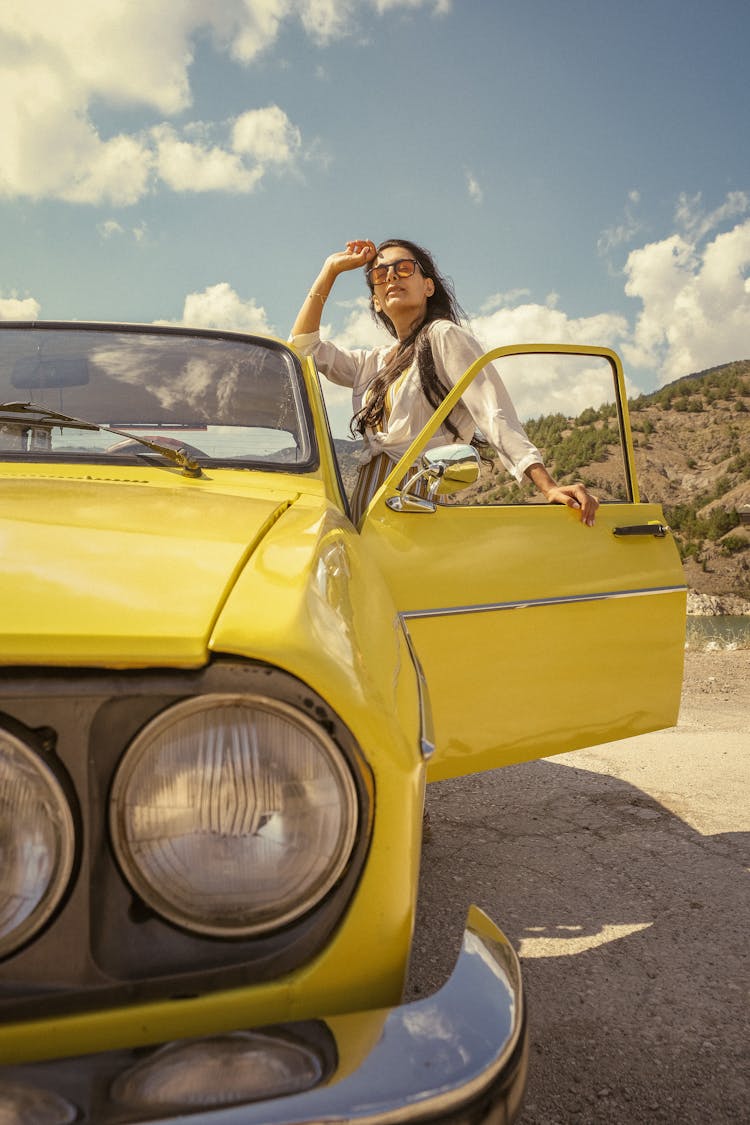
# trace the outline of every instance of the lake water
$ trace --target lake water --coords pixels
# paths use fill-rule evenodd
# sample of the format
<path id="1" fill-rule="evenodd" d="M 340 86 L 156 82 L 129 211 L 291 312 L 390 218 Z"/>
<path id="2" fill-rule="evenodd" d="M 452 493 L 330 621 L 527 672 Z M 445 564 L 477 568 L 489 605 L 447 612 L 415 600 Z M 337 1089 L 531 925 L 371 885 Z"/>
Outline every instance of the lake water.
<path id="1" fill-rule="evenodd" d="M 750 648 L 750 616 L 692 616 L 687 617 L 686 648 L 693 650 Z"/>

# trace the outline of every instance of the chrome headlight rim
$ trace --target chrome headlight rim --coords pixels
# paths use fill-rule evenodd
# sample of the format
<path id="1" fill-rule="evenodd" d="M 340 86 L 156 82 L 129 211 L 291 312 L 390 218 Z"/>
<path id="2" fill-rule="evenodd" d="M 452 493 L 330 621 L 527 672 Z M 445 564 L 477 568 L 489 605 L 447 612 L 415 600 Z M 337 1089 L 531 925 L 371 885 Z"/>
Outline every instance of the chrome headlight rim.
<path id="1" fill-rule="evenodd" d="M 38 904 L 30 911 L 19 925 L 0 938 L 0 962 L 16 955 L 40 936 L 47 928 L 65 904 L 73 887 L 80 860 L 80 818 L 76 796 L 71 783 L 61 764 L 45 744 L 47 731 L 29 729 L 4 714 L 0 723 L 0 754 L 4 753 L 2 742 L 6 742 L 13 753 L 18 754 L 25 768 L 31 771 L 40 780 L 59 824 L 58 847 L 53 863 L 54 871 Z"/>
<path id="2" fill-rule="evenodd" d="M 131 891 L 161 920 L 194 937 L 239 942 L 271 936 L 289 926 L 302 921 L 318 909 L 345 876 L 357 848 L 361 816 L 359 785 L 348 755 L 320 723 L 294 705 L 272 696 L 247 692 L 214 691 L 184 699 L 174 700 L 145 723 L 126 746 L 114 771 L 109 793 L 109 838 L 120 874 Z M 161 731 L 177 722 L 227 706 L 254 708 L 283 718 L 300 728 L 323 750 L 344 795 L 344 804 L 348 813 L 345 832 L 337 850 L 337 858 L 311 895 L 273 916 L 240 926 L 231 926 L 202 923 L 174 908 L 150 886 L 133 858 L 123 828 L 124 791 Z"/>

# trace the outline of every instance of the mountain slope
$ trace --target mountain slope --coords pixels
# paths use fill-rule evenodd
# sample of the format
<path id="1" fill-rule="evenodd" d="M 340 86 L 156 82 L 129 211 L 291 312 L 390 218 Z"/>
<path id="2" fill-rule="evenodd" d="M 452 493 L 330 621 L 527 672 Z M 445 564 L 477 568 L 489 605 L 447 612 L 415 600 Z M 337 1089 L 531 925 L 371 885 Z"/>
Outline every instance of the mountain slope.
<path id="1" fill-rule="evenodd" d="M 664 505 L 666 517 L 675 532 L 690 587 L 702 593 L 719 594 L 734 593 L 750 599 L 750 525 L 740 525 L 740 510 L 750 510 L 750 361 L 741 361 L 684 378 L 630 404 L 637 470 L 644 498 L 658 500 Z"/>

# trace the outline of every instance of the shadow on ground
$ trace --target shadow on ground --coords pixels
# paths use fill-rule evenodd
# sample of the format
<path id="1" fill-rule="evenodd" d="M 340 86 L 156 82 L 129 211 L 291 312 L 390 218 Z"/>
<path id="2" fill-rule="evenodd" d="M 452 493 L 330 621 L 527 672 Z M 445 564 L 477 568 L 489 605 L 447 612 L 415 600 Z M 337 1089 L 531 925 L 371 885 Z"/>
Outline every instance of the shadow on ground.
<path id="1" fill-rule="evenodd" d="M 408 998 L 431 993 L 449 975 L 459 947 L 466 910 L 473 901 L 494 919 L 521 953 L 531 1025 L 531 1072 L 522 1125 L 667 1121 L 699 1125 L 748 1120 L 748 942 L 750 902 L 747 892 L 748 834 L 701 835 L 642 791 L 624 781 L 546 760 L 431 786 L 427 794 L 431 825 L 423 846 L 419 906 Z"/>

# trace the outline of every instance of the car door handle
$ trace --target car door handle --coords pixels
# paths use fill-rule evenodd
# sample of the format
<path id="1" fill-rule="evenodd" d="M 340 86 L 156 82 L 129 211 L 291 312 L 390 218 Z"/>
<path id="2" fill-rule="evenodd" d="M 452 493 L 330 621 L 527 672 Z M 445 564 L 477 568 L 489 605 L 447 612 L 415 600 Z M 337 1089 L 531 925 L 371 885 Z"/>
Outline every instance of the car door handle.
<path id="1" fill-rule="evenodd" d="M 631 536 L 640 536 L 649 535 L 657 537 L 664 537 L 670 530 L 669 526 L 656 522 L 652 523 L 622 526 L 613 528 L 613 534 L 618 537 Z"/>

